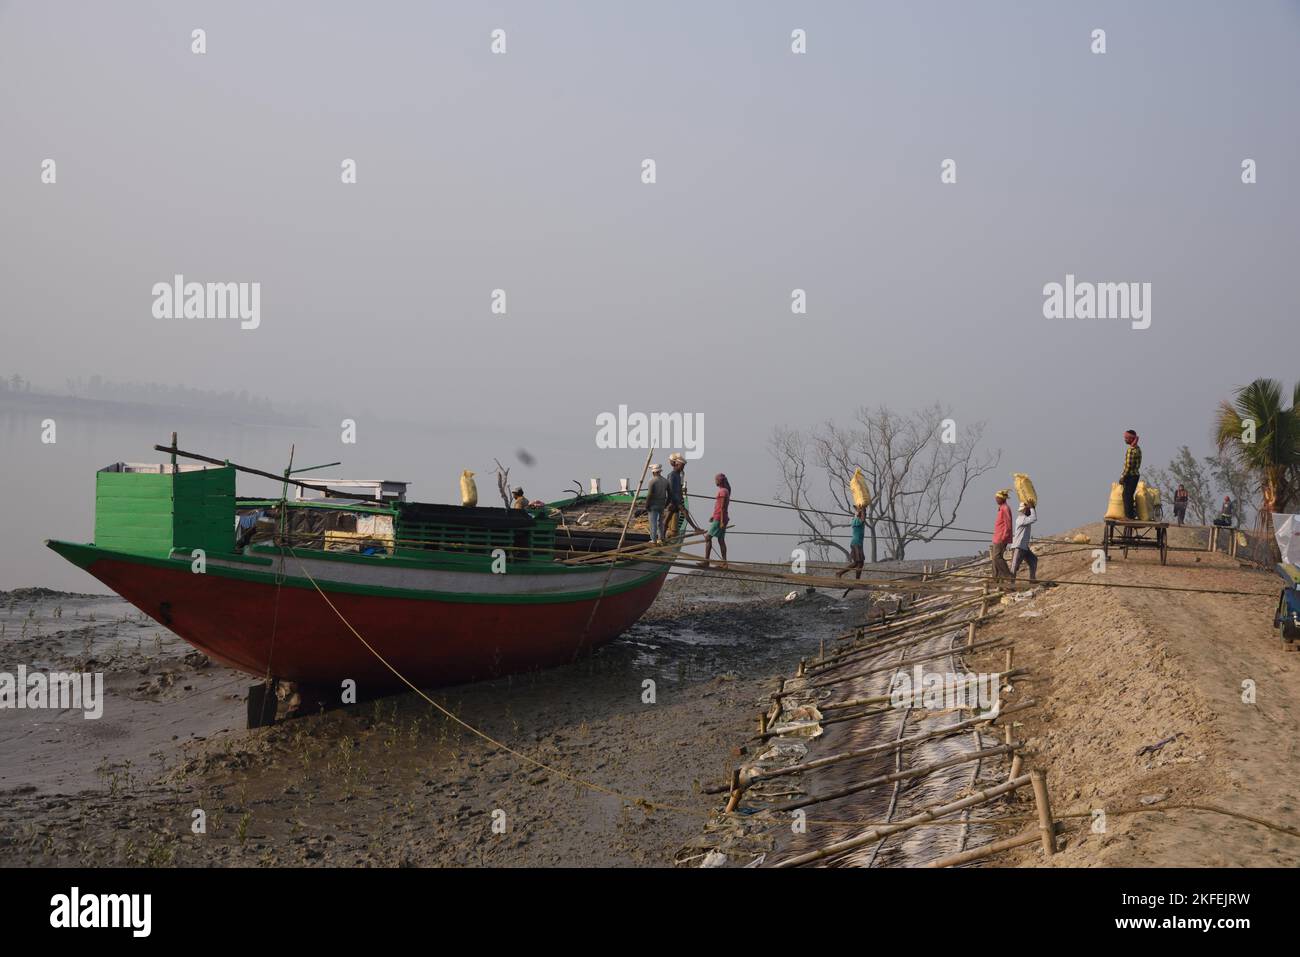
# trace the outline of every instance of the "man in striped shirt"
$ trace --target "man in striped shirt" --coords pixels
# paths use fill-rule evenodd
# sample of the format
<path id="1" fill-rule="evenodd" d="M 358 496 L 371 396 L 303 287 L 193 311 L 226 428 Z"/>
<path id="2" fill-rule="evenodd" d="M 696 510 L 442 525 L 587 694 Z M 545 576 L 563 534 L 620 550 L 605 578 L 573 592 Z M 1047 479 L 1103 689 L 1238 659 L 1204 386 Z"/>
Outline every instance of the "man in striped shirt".
<path id="1" fill-rule="evenodd" d="M 1135 502 L 1135 492 L 1139 480 L 1142 457 L 1142 453 L 1138 443 L 1138 436 L 1136 432 L 1130 429 L 1124 433 L 1124 440 L 1127 446 L 1124 464 L 1124 469 L 1120 479 L 1123 489 L 1123 499 L 1125 515 L 1130 520 L 1137 520 L 1137 513 Z"/>

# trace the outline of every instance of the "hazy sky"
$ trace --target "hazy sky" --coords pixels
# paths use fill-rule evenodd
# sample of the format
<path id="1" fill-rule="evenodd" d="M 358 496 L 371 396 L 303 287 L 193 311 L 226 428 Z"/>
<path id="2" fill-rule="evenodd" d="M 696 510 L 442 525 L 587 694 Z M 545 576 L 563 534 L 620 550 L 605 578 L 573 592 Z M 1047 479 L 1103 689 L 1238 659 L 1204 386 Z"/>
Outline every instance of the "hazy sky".
<path id="1" fill-rule="evenodd" d="M 449 498 L 463 460 L 449 425 L 490 427 L 539 455 L 547 498 L 572 476 L 636 474 L 643 456 L 595 448 L 595 414 L 619 407 L 704 414 L 705 458 L 693 468 L 696 492 L 721 468 L 740 497 L 770 498 L 778 478 L 765 446 L 772 427 L 848 418 L 858 404 L 951 404 L 958 423 L 984 419 L 1003 466 L 982 484 L 961 524 L 990 526 L 988 494 L 1020 469 L 1034 476 L 1048 529 L 1097 519 L 1121 464 L 1123 428 L 1141 432 L 1148 465 L 1163 465 L 1183 442 L 1206 451 L 1213 404 L 1252 377 L 1300 378 L 1290 346 L 1300 201 L 1300 8 L 1294 3 L 629 3 L 517 3 L 0 3 L 0 370 L 55 385 L 89 374 L 328 401 L 347 410 L 425 422 L 445 473 L 425 497 Z M 193 281 L 261 282 L 261 328 L 245 332 L 235 320 L 155 320 L 151 286 L 178 273 Z M 1045 320 L 1042 287 L 1070 273 L 1086 281 L 1152 283 L 1152 327 L 1138 332 L 1121 320 Z M 38 435 L 4 433 L 6 468 L 38 468 Z M 347 452 L 360 474 L 382 459 L 363 445 Z M 793 288 L 807 289 L 808 315 L 790 314 Z M 492 289 L 507 290 L 508 315 L 490 314 Z M 1241 184 L 1242 159 L 1258 163 L 1258 184 Z M 344 158 L 357 160 L 358 183 L 339 182 Z M 941 161 L 956 160 L 957 184 L 940 184 Z M 505 29 L 508 53 L 492 55 L 490 32 Z M 206 29 L 207 54 L 191 53 L 192 29 Z M 793 29 L 807 30 L 807 54 L 790 52 Z M 658 183 L 641 183 L 642 159 L 656 160 Z M 57 160 L 57 184 L 40 182 L 45 158 Z M 1093 29 L 1106 30 L 1106 54 L 1090 52 Z M 136 447 L 117 458 L 154 458 Z"/>

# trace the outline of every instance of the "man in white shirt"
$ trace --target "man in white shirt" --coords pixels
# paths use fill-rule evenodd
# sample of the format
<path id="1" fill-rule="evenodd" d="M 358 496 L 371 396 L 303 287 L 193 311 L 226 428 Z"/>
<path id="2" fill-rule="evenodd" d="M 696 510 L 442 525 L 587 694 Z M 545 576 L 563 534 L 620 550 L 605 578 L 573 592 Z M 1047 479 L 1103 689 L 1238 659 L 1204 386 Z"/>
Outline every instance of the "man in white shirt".
<path id="1" fill-rule="evenodd" d="M 1037 520 L 1036 510 L 1029 502 L 1023 502 L 1015 518 L 1012 546 L 1013 550 L 1013 558 L 1011 566 L 1011 576 L 1014 581 L 1022 560 L 1028 565 L 1030 584 L 1036 583 L 1037 556 L 1030 550 L 1030 526 Z"/>

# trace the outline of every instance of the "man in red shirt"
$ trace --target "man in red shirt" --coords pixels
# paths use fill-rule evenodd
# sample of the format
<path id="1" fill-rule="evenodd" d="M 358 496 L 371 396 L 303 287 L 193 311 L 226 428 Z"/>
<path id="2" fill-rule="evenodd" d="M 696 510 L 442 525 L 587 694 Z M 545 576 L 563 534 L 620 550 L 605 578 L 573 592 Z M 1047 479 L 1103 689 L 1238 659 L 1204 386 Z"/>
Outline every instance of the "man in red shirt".
<path id="1" fill-rule="evenodd" d="M 1011 511 L 1007 503 L 1010 490 L 1000 490 L 994 494 L 998 509 L 990 551 L 992 562 L 992 573 L 995 580 L 1012 579 L 1012 575 L 1004 556 L 1004 550 L 1011 543 L 1013 531 L 1013 523 Z"/>
<path id="2" fill-rule="evenodd" d="M 725 474 L 720 473 L 715 476 L 715 483 L 718 489 L 710 524 L 707 532 L 703 567 L 709 566 L 712 543 L 716 537 L 721 559 L 721 567 L 726 567 L 727 557 L 725 534 L 729 518 L 729 503 L 731 488 Z"/>

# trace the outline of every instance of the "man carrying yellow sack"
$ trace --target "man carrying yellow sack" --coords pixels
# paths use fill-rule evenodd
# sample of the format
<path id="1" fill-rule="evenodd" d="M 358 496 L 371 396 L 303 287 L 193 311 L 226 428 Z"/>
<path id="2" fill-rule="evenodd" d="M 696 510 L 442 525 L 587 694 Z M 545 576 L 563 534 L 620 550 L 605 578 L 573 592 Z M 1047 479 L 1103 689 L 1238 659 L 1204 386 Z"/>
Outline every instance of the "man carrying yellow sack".
<path id="1" fill-rule="evenodd" d="M 1011 576 L 1014 581 L 1022 562 L 1028 565 L 1030 584 L 1036 584 L 1037 557 L 1030 548 L 1031 533 L 1030 526 L 1035 523 L 1037 518 L 1036 509 L 1027 501 L 1022 501 L 1020 510 L 1015 519 L 1013 546 L 1013 559 L 1011 565 Z"/>

